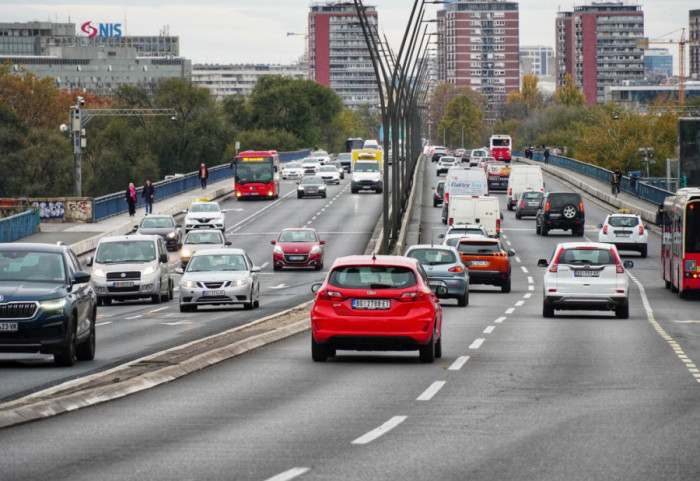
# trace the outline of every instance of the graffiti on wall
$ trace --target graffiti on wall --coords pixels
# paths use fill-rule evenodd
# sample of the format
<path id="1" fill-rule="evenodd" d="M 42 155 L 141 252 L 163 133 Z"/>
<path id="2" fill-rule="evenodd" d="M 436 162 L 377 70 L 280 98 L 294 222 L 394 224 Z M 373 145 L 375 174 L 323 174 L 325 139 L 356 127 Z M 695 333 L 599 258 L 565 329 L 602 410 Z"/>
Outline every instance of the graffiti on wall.
<path id="1" fill-rule="evenodd" d="M 92 200 L 80 199 L 67 199 L 66 204 L 65 221 L 70 222 L 85 222 L 90 223 L 93 219 L 93 208 Z"/>
<path id="2" fill-rule="evenodd" d="M 40 219 L 43 220 L 63 220 L 65 215 L 65 199 L 33 199 L 31 202 L 31 206 L 35 208 L 39 211 Z"/>

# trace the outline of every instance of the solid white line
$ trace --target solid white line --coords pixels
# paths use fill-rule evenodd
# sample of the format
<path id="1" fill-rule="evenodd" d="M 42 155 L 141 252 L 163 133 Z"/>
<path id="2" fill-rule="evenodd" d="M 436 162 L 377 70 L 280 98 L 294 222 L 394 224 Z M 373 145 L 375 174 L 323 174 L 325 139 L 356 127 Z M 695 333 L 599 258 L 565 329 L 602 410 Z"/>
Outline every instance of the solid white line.
<path id="1" fill-rule="evenodd" d="M 466 363 L 470 358 L 470 356 L 459 356 L 448 369 L 449 370 L 460 370 Z"/>
<path id="2" fill-rule="evenodd" d="M 152 310 L 147 313 L 153 313 L 168 309 L 169 309 L 169 306 L 165 306 L 167 307 L 164 307 Z"/>
<path id="3" fill-rule="evenodd" d="M 112 321 L 107 321 L 105 322 L 97 323 L 95 324 L 96 328 L 98 326 L 102 326 L 107 325 L 112 323 Z"/>
<path id="4" fill-rule="evenodd" d="M 527 267 L 523 266 L 521 266 L 522 271 L 527 274 L 528 272 L 528 271 Z"/>
<path id="5" fill-rule="evenodd" d="M 385 434 L 400 424 L 407 419 L 407 416 L 395 416 L 391 418 L 391 419 L 375 429 L 352 441 L 351 445 L 352 444 L 361 445 L 367 444 L 371 442 Z"/>
<path id="6" fill-rule="evenodd" d="M 288 481 L 308 472 L 311 468 L 296 467 L 289 470 L 267 479 L 266 481 Z"/>
<path id="7" fill-rule="evenodd" d="M 515 306 L 518 307 L 522 306 L 524 303 L 524 301 L 522 300 L 516 302 Z"/>
<path id="8" fill-rule="evenodd" d="M 533 284 L 534 282 L 534 280 L 532 276 L 528 276 L 528 282 L 529 284 Z"/>
<path id="9" fill-rule="evenodd" d="M 144 316 L 142 315 L 136 315 L 138 316 L 134 316 L 125 318 L 126 320 L 130 320 L 140 318 Z"/>
<path id="10" fill-rule="evenodd" d="M 485 334 L 489 334 L 493 332 L 495 328 L 495 326 L 488 326 L 484 329 L 483 333 Z"/>
<path id="11" fill-rule="evenodd" d="M 510 308 L 505 311 L 506 314 L 512 314 L 515 310 L 515 308 Z"/>
<path id="12" fill-rule="evenodd" d="M 434 396 L 446 383 L 446 381 L 437 381 L 432 383 L 430 387 L 423 392 L 416 400 L 419 401 L 427 401 L 431 400 Z"/>
<path id="13" fill-rule="evenodd" d="M 485 340 L 484 338 L 477 338 L 469 347 L 469 349 L 479 349 Z"/>
<path id="14" fill-rule="evenodd" d="M 505 316 L 501 316 L 503 317 L 500 317 L 493 322 L 497 323 L 501 323 L 507 319 Z"/>

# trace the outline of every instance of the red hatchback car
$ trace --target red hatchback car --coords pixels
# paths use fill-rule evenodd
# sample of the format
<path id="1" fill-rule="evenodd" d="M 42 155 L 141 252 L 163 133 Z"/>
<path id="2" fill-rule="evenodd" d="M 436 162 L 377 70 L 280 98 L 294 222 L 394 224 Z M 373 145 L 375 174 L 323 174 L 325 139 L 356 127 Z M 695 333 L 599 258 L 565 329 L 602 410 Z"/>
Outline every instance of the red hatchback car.
<path id="1" fill-rule="evenodd" d="M 362 255 L 337 258 L 323 283 L 311 287 L 316 296 L 311 312 L 312 340 L 312 360 L 322 362 L 335 355 L 337 349 L 363 351 L 401 351 L 418 350 L 421 362 L 429 363 L 442 356 L 441 337 L 442 309 L 436 296 L 446 294 L 446 287 L 441 287 L 445 292 L 432 292 L 425 272 L 416 259 L 399 256 L 376 256 Z"/>
<path id="2" fill-rule="evenodd" d="M 276 272 L 284 267 L 313 267 L 317 270 L 321 270 L 323 266 L 324 254 L 322 246 L 327 242 L 324 240 L 320 240 L 316 230 L 312 228 L 291 228 L 282 230 L 277 240 L 272 240 L 271 244 L 275 245 L 273 252 L 273 268 Z"/>

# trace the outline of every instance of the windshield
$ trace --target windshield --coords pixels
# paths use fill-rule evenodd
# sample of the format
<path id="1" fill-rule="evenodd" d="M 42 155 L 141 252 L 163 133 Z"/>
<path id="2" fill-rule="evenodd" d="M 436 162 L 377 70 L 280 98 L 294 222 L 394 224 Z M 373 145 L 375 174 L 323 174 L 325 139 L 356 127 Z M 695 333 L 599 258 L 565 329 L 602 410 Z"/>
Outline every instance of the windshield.
<path id="1" fill-rule="evenodd" d="M 330 273 L 328 283 L 333 286 L 342 288 L 361 289 L 399 289 L 413 287 L 418 283 L 414 272 L 409 268 L 401 266 L 393 266 L 371 265 L 369 266 L 342 266 L 335 269 Z"/>
<path id="2" fill-rule="evenodd" d="M 450 250 L 445 249 L 429 248 L 425 249 L 415 249 L 410 251 L 407 256 L 417 259 L 422 264 L 429 265 L 452 264 L 456 263 L 457 261 L 455 254 Z"/>
<path id="3" fill-rule="evenodd" d="M 338 155 L 338 160 L 351 160 L 352 158 L 352 154 L 350 153 L 341 153 L 339 154 Z"/>
<path id="4" fill-rule="evenodd" d="M 319 177 L 318 177 L 306 176 L 308 177 L 303 177 L 300 183 L 304 185 L 307 185 L 312 184 L 310 185 L 319 184 L 323 184 L 323 180 Z"/>
<path id="5" fill-rule="evenodd" d="M 259 163 L 241 163 L 237 164 L 235 179 L 235 182 L 239 184 L 254 183 L 268 183 L 273 181 L 273 166 L 271 162 L 261 162 Z"/>
<path id="6" fill-rule="evenodd" d="M 301 166 L 301 164 L 297 163 L 290 163 L 285 166 L 285 169 L 289 169 L 300 168 Z"/>
<path id="7" fill-rule="evenodd" d="M 186 237 L 184 243 L 187 244 L 223 244 L 224 240 L 222 235 L 220 231 L 214 232 L 199 232 L 195 231 L 189 233 Z"/>
<path id="8" fill-rule="evenodd" d="M 448 162 L 456 162 L 456 158 L 452 157 L 448 157 L 444 156 L 439 160 L 443 163 Z"/>
<path id="9" fill-rule="evenodd" d="M 325 151 L 318 151 L 314 153 L 313 152 L 313 157 L 324 157 L 328 156 L 328 153 Z"/>
<path id="10" fill-rule="evenodd" d="M 220 212 L 220 206 L 216 203 L 205 203 L 201 204 L 194 204 L 190 206 L 189 212 L 195 212 L 193 213 L 204 212 L 212 212 L 216 213 Z"/>
<path id="11" fill-rule="evenodd" d="M 287 231 L 283 231 L 280 235 L 279 240 L 281 242 L 316 242 L 317 240 L 316 234 L 312 231 L 308 230 L 291 230 Z"/>
<path id="12" fill-rule="evenodd" d="M 111 241 L 100 243 L 97 250 L 95 262 L 103 264 L 118 263 L 127 263 L 134 262 L 139 263 L 152 261 L 156 259 L 155 243 L 151 240 L 146 241 L 128 240 L 123 241 Z"/>
<path id="13" fill-rule="evenodd" d="M 65 268 L 63 260 L 62 254 L 50 252 L 37 252 L 15 251 L 0 251 L 0 281 L 26 281 L 47 282 L 64 283 L 66 278 Z"/>
<path id="14" fill-rule="evenodd" d="M 301 161 L 305 164 L 309 163 L 310 164 L 318 164 L 318 160 L 315 158 L 306 158 Z"/>
<path id="15" fill-rule="evenodd" d="M 224 271 L 243 271 L 248 270 L 244 256 L 240 254 L 228 254 L 224 255 L 195 255 L 188 264 L 186 272 L 201 272 Z"/>
<path id="16" fill-rule="evenodd" d="M 472 157 L 486 157 L 487 155 L 488 154 L 484 151 L 480 150 L 474 150 L 472 153 Z"/>
<path id="17" fill-rule="evenodd" d="M 449 229 L 449 234 L 470 235 L 484 235 L 484 231 L 480 228 L 454 228 L 450 230 Z"/>
<path id="18" fill-rule="evenodd" d="M 337 168 L 335 166 L 331 165 L 332 166 L 322 166 L 319 170 L 319 172 L 337 172 Z"/>
<path id="19" fill-rule="evenodd" d="M 174 227 L 175 224 L 171 218 L 167 217 L 147 217 L 142 220 L 141 225 L 142 228 L 169 228 Z"/>
<path id="20" fill-rule="evenodd" d="M 354 172 L 379 172 L 379 164 L 372 162 L 356 162 L 354 168 Z"/>

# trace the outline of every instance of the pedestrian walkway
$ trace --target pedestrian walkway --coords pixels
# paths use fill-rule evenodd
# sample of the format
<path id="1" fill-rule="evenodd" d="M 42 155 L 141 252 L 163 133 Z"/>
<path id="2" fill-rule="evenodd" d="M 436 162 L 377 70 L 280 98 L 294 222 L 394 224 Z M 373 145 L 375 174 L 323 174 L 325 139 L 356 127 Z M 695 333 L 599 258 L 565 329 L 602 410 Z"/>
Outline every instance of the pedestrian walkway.
<path id="1" fill-rule="evenodd" d="M 95 249 L 100 238 L 109 235 L 121 235 L 130 233 L 145 215 L 145 208 L 137 208 L 136 217 L 130 217 L 127 211 L 117 215 L 109 217 L 93 223 L 65 223 L 41 222 L 39 232 L 30 236 L 18 240 L 17 242 L 52 243 L 60 241 L 70 246 L 76 254 L 82 255 Z M 187 192 L 158 201 L 153 204 L 153 214 L 163 214 L 176 215 L 189 208 L 191 203 L 201 198 L 218 199 L 234 192 L 234 184 L 232 179 L 224 179 L 217 182 L 210 183 L 206 189 L 193 189 Z"/>

